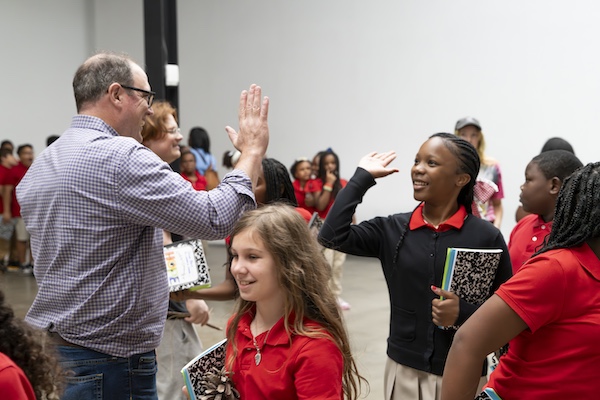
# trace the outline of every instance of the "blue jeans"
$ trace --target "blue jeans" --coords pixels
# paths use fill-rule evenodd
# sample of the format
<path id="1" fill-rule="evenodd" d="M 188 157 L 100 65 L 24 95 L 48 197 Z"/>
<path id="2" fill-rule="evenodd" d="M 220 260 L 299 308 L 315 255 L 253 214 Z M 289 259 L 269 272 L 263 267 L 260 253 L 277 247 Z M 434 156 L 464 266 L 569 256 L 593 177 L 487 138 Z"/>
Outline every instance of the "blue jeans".
<path id="1" fill-rule="evenodd" d="M 115 357 L 88 349 L 69 346 L 57 346 L 60 357 L 60 365 L 67 374 L 65 389 L 62 400 L 98 399 L 123 400 L 157 400 L 156 379 L 156 357 L 154 351 L 135 355 L 128 358 Z"/>

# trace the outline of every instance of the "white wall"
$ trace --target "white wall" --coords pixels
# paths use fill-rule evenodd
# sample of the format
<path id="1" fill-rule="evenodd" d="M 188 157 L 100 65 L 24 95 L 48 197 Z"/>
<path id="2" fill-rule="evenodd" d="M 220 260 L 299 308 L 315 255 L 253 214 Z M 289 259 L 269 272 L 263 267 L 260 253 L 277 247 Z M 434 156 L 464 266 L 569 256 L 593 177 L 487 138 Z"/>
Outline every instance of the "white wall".
<path id="1" fill-rule="evenodd" d="M 500 160 L 504 173 L 506 217 L 502 232 L 510 233 L 525 165 L 540 149 L 547 137 L 562 136 L 571 141 L 583 163 L 598 160 L 598 119 L 600 58 L 594 42 L 600 35 L 600 3 L 590 0 L 571 2 L 548 0 L 485 2 L 475 0 L 385 1 L 330 0 L 326 1 L 179 1 L 180 108 L 183 131 L 200 124 L 210 131 L 216 157 L 230 148 L 223 126 L 235 125 L 238 93 L 256 81 L 271 98 L 271 142 L 268 154 L 289 166 L 294 159 L 331 146 L 341 157 L 342 176 L 349 178 L 361 156 L 371 150 L 396 149 L 400 173 L 383 180 L 369 192 L 358 212 L 359 220 L 413 208 L 414 204 L 409 176 L 410 165 L 420 144 L 433 132 L 452 130 L 456 119 L 471 114 L 482 121 L 490 155 Z M 124 50 L 143 63 L 143 2 L 139 0 L 56 0 L 52 2 L 29 0 L 0 0 L 0 54 L 5 93 L 0 100 L 0 116 L 5 127 L 0 137 L 12 139 L 16 144 L 31 142 L 40 151 L 48 135 L 63 132 L 75 110 L 70 81 L 78 65 L 96 49 Z"/>

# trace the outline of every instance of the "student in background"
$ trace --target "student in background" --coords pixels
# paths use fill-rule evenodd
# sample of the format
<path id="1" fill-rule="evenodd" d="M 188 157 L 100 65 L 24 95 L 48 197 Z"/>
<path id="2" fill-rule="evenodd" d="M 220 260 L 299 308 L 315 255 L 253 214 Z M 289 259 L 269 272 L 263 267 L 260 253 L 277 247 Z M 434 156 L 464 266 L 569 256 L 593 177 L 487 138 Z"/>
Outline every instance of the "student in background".
<path id="1" fill-rule="evenodd" d="M 195 127 L 190 130 L 188 141 L 189 150 L 196 156 L 196 167 L 199 173 L 205 177 L 207 181 L 207 189 L 211 190 L 217 186 L 220 181 L 217 169 L 217 163 L 215 158 L 210 151 L 210 138 L 207 131 L 201 127 Z"/>
<path id="2" fill-rule="evenodd" d="M 477 379 L 479 367 L 489 352 L 508 342 L 510 347 L 492 374 L 480 399 L 490 398 L 539 400 L 588 399 L 597 398 L 600 388 L 597 368 L 600 362 L 600 347 L 597 342 L 600 332 L 600 163 L 589 163 L 564 180 L 557 199 L 552 230 L 543 248 L 524 264 L 516 275 L 497 290 L 458 331 L 448 357 L 442 385 L 442 400 L 472 400 L 477 394 Z"/>
<path id="3" fill-rule="evenodd" d="M 480 160 L 480 170 L 476 180 L 490 181 L 494 183 L 498 190 L 490 199 L 484 202 L 478 201 L 475 197 L 475 203 L 481 218 L 491 222 L 500 230 L 503 214 L 503 209 L 502 200 L 504 196 L 502 178 L 500 167 L 497 161 L 485 155 L 485 139 L 482 130 L 481 125 L 478 120 L 472 117 L 466 117 L 457 121 L 455 128 L 455 134 L 471 143 L 477 150 Z"/>
<path id="4" fill-rule="evenodd" d="M 237 302 L 234 314 L 228 323 L 226 368 L 233 373 L 231 378 L 242 399 L 358 399 L 363 379 L 358 373 L 340 310 L 336 304 L 336 298 L 327 285 L 329 269 L 316 241 L 307 228 L 305 220 L 290 206 L 276 203 L 244 214 L 231 235 L 230 259 L 231 271 L 239 288 L 240 297 Z"/>
<path id="5" fill-rule="evenodd" d="M 314 207 L 318 212 L 319 217 L 324 220 L 332 206 L 339 192 L 348 182 L 344 179 L 340 178 L 340 170 L 339 157 L 330 148 L 320 154 L 318 177 L 314 180 Z M 325 248 L 323 252 L 331 267 L 332 271 L 332 278 L 330 282 L 332 290 L 337 297 L 339 306 L 344 310 L 350 310 L 351 305 L 341 297 L 342 291 L 342 283 L 343 265 L 347 254 L 330 248 Z"/>
<path id="6" fill-rule="evenodd" d="M 15 317 L 12 308 L 5 303 L 4 293 L 0 290 L 0 398 L 8 400 L 58 399 L 61 392 L 61 387 L 63 380 L 63 374 L 52 351 L 52 346 L 44 345 L 45 339 L 44 333 L 33 329 Z"/>
<path id="7" fill-rule="evenodd" d="M 4 222 L 3 219 L 0 223 L 0 271 L 5 271 L 7 267 L 8 257 L 10 255 L 11 245 L 11 239 L 14 233 L 14 221 Z M 10 170 L 17 164 L 17 160 L 13 155 L 11 149 L 5 148 L 0 148 L 0 194 L 3 193 L 4 186 L 10 182 Z M 0 211 L 3 212 L 4 202 L 3 200 L 0 204 Z"/>
<path id="8" fill-rule="evenodd" d="M 376 184 L 375 179 L 384 177 L 399 171 L 388 166 L 396 157 L 395 152 L 369 153 L 362 158 L 355 173 L 344 190 L 340 192 L 319 233 L 319 241 L 325 246 L 354 255 L 380 258 L 389 293 L 391 314 L 384 382 L 386 400 L 439 400 L 441 393 L 440 388 L 446 357 L 456 331 L 449 327 L 462 325 L 478 307 L 441 288 L 446 256 L 448 247 L 503 250 L 492 286 L 492 292 L 511 276 L 510 259 L 501 232 L 491 224 L 472 215 L 473 188 L 479 169 L 479 159 L 476 149 L 467 141 L 448 133 L 439 133 L 431 136 L 418 150 L 411 171 L 414 199 L 420 202 L 414 211 L 376 218 L 353 225 L 352 219 L 356 209 L 370 187 Z M 478 364 L 481 386 L 485 381 L 484 360 Z"/>
<path id="9" fill-rule="evenodd" d="M 6 224 L 13 221 L 15 226 L 15 246 L 17 259 L 22 273 L 29 274 L 33 274 L 33 256 L 30 251 L 30 236 L 25 226 L 24 220 L 21 216 L 21 208 L 17 199 L 15 190 L 16 186 L 20 183 L 32 164 L 34 159 L 34 154 L 33 147 L 29 144 L 24 144 L 17 147 L 17 154 L 19 158 L 19 163 L 10 169 L 9 176 L 2 190 L 3 208 L 3 223 Z M 27 264 L 27 255 L 29 252 L 29 261 Z"/>
<path id="10" fill-rule="evenodd" d="M 181 372 L 181 368 L 202 351 L 202 345 L 193 324 L 205 325 L 208 321 L 210 316 L 209 308 L 204 300 L 190 299 L 183 302 L 169 301 L 169 307 L 162 340 L 156 351 L 157 370 L 156 379 L 158 398 L 162 400 L 174 400 L 183 399 L 180 389 L 184 382 Z M 142 132 L 142 143 L 156 154 L 160 159 L 168 164 L 181 156 L 182 160 L 181 167 L 185 166 L 184 157 L 180 152 L 179 144 L 183 138 L 178 125 L 176 110 L 167 101 L 155 101 L 153 105 L 153 115 L 147 117 Z M 163 245 L 172 243 L 171 236 L 168 232 L 163 231 Z M 186 318 L 175 318 L 171 316 L 189 313 Z M 194 159 L 193 153 L 186 153 Z"/>
<path id="11" fill-rule="evenodd" d="M 570 143 L 563 139 L 559 137 L 554 137 L 547 140 L 541 149 L 541 153 L 552 150 L 564 150 L 569 152 L 575 155 L 573 148 Z M 529 214 L 529 213 L 524 210 L 522 205 L 520 204 L 517 209 L 515 215 L 515 219 L 517 223 L 524 217 Z"/>
<path id="12" fill-rule="evenodd" d="M 565 150 L 551 150 L 542 153 L 532 159 L 525 169 L 525 181 L 521 186 L 520 200 L 523 206 L 523 210 L 530 214 L 519 221 L 512 231 L 508 246 L 514 275 L 525 262 L 538 250 L 543 246 L 545 240 L 552 228 L 556 202 L 557 197 L 565 178 L 583 165 L 575 155 Z"/>
<path id="13" fill-rule="evenodd" d="M 295 160 L 290 169 L 293 180 L 293 185 L 296 199 L 299 207 L 305 209 L 312 214 L 315 210 L 314 206 L 315 204 L 315 187 L 311 174 L 312 170 L 310 161 L 306 158 L 300 158 Z"/>
<path id="14" fill-rule="evenodd" d="M 180 163 L 180 173 L 184 179 L 190 182 L 195 190 L 207 190 L 207 183 L 205 177 L 198 172 L 196 168 L 196 160 L 194 155 L 189 149 L 185 149 L 187 150 L 181 152 Z"/>

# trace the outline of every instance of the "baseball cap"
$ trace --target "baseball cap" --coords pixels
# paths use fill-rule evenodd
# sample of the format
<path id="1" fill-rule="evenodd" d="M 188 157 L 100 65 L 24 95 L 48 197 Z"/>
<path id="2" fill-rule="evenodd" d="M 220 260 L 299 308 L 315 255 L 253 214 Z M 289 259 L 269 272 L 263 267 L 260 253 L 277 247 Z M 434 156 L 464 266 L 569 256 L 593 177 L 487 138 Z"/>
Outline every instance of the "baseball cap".
<path id="1" fill-rule="evenodd" d="M 465 127 L 465 126 L 472 125 L 476 127 L 481 130 L 481 125 L 478 120 L 474 118 L 469 116 L 470 117 L 465 117 L 457 121 L 455 128 L 455 130 L 459 130 Z"/>

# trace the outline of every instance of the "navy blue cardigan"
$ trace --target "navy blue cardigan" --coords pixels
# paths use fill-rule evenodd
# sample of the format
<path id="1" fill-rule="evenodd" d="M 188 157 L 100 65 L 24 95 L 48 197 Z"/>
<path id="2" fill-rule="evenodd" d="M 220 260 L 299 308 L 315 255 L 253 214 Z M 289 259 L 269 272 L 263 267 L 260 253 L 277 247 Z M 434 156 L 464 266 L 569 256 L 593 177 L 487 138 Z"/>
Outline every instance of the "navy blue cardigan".
<path id="1" fill-rule="evenodd" d="M 423 371 L 442 376 L 446 357 L 456 331 L 439 329 L 432 321 L 431 310 L 435 295 L 430 289 L 430 285 L 441 286 L 447 247 L 476 248 L 499 248 L 503 251 L 493 286 L 492 293 L 513 274 L 507 248 L 501 232 L 490 223 L 469 214 L 460 230 L 453 228 L 445 232 L 436 232 L 426 227 L 409 230 L 408 223 L 412 213 L 395 214 L 387 217 L 379 217 L 354 225 L 350 224 L 356 208 L 369 188 L 375 184 L 373 177 L 364 169 L 358 168 L 345 188 L 339 192 L 319 234 L 319 240 L 324 246 L 357 256 L 377 257 L 381 262 L 389 293 L 391 318 L 387 354 L 395 362 Z M 459 316 L 456 324 L 461 325 L 478 307 L 461 299 Z M 401 234 L 405 235 L 401 246 L 397 249 Z"/>

